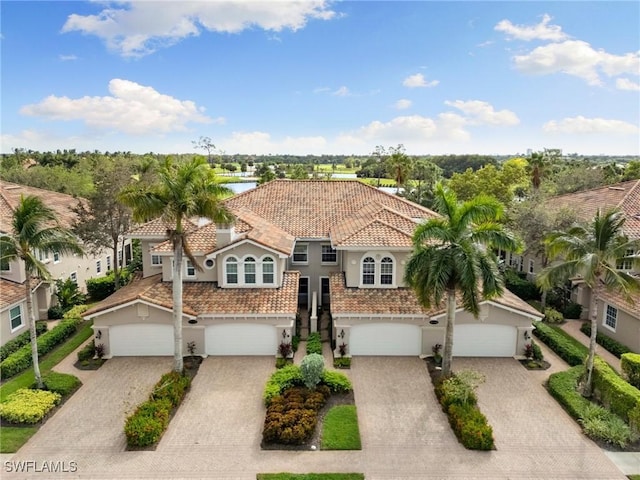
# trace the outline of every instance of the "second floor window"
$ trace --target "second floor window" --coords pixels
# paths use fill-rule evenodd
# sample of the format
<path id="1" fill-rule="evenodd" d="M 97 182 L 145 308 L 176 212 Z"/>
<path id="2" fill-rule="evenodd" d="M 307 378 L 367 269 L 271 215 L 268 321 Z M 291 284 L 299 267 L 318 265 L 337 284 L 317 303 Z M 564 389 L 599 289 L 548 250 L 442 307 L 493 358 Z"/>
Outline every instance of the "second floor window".
<path id="1" fill-rule="evenodd" d="M 394 260 L 389 254 L 381 256 L 377 255 L 375 259 L 373 255 L 368 255 L 363 258 L 361 265 L 361 286 L 384 287 L 394 286 L 395 282 Z"/>
<path id="2" fill-rule="evenodd" d="M 54 264 L 56 264 L 60 262 L 60 253 L 56 251 L 56 252 L 53 253 L 53 258 Z"/>
<path id="3" fill-rule="evenodd" d="M 98 259 L 96 262 L 96 272 L 97 274 L 101 273 L 102 268 L 100 259 L 99 261 Z"/>
<path id="4" fill-rule="evenodd" d="M 633 262 L 631 258 L 624 258 L 617 262 L 616 267 L 619 270 L 631 270 L 633 267 Z M 630 249 L 626 251 L 625 256 L 626 257 L 633 256 L 635 251 Z"/>
<path id="5" fill-rule="evenodd" d="M 246 257 L 244 261 L 244 280 L 245 284 L 256 284 L 256 262 L 254 257 Z"/>
<path id="6" fill-rule="evenodd" d="M 270 285 L 274 285 L 276 276 L 276 264 L 274 258 L 270 256 L 265 256 L 261 258 L 253 256 L 247 256 L 241 259 L 234 256 L 228 256 L 224 262 L 224 278 L 227 285 L 249 286 Z"/>
<path id="7" fill-rule="evenodd" d="M 293 263 L 308 263 L 308 244 L 303 244 L 297 243 L 294 248 L 293 257 Z"/>
<path id="8" fill-rule="evenodd" d="M 196 270 L 194 266 L 191 262 L 190 260 L 186 260 L 185 265 L 185 273 L 186 277 L 195 277 L 196 275 Z"/>
<path id="9" fill-rule="evenodd" d="M 337 254 L 336 250 L 331 247 L 328 243 L 327 245 L 322 245 L 322 249 L 321 258 L 322 263 L 333 264 L 337 263 Z"/>
<path id="10" fill-rule="evenodd" d="M 226 275 L 226 283 L 231 284 L 238 284 L 238 265 L 236 257 L 228 257 L 225 263 Z"/>

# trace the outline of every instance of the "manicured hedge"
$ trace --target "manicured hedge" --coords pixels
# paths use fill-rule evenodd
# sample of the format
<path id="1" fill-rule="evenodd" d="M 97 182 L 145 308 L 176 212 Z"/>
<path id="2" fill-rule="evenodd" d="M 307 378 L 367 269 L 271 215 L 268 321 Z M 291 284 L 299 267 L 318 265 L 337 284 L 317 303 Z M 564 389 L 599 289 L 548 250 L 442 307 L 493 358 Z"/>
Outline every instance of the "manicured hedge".
<path id="1" fill-rule="evenodd" d="M 276 370 L 271 376 L 267 382 L 263 394 L 263 400 L 268 408 L 273 398 L 282 394 L 285 390 L 295 386 L 303 386 L 303 378 L 299 366 L 294 364 L 289 364 L 282 368 Z M 332 393 L 346 393 L 352 390 L 352 385 L 349 379 L 343 374 L 339 372 L 331 370 L 324 370 L 321 377 L 320 386 L 324 385 L 328 387 Z"/>
<path id="2" fill-rule="evenodd" d="M 82 385 L 82 382 L 74 375 L 50 371 L 42 377 L 44 385 L 44 389 L 53 392 L 57 393 L 64 397 L 70 395 Z"/>
<path id="3" fill-rule="evenodd" d="M 593 380 L 593 387 L 604 406 L 628 422 L 629 422 L 629 413 L 640 404 L 640 390 L 634 387 L 619 376 L 605 361 L 598 357 L 594 359 Z M 630 425 L 636 430 L 640 430 L 640 425 Z"/>
<path id="4" fill-rule="evenodd" d="M 190 377 L 171 372 L 162 376 L 155 386 L 147 401 L 139 405 L 134 413 L 127 418 L 124 429 L 128 447 L 147 447 L 158 442 L 168 426 L 172 411 L 178 407 L 184 398 L 191 382 Z"/>
<path id="5" fill-rule="evenodd" d="M 0 361 L 5 360 L 8 356 L 17 351 L 22 347 L 30 343 L 30 331 L 25 331 L 14 339 L 10 340 L 0 347 Z M 46 332 L 48 328 L 47 322 L 41 321 L 37 321 L 36 324 L 36 335 L 39 336 Z"/>
<path id="6" fill-rule="evenodd" d="M 598 331 L 596 335 L 596 342 L 608 351 L 620 359 L 623 354 L 631 352 L 629 348 L 599 331 Z M 590 322 L 584 322 L 581 326 L 580 330 L 587 336 L 590 337 L 591 333 L 591 326 Z"/>
<path id="7" fill-rule="evenodd" d="M 321 336 L 319 332 L 314 332 L 309 335 L 307 340 L 306 349 L 306 353 L 309 354 L 314 353 L 322 355 L 322 349 Z"/>
<path id="8" fill-rule="evenodd" d="M 534 322 L 535 329 L 532 333 L 548 346 L 559 356 L 570 365 L 574 366 L 582 364 L 588 353 L 588 348 L 583 345 L 570 335 L 563 331 L 561 328 L 544 324 L 543 322 Z"/>
<path id="9" fill-rule="evenodd" d="M 624 375 L 628 382 L 636 388 L 640 388 L 640 355 L 633 353 L 626 353 L 621 356 L 621 367 Z"/>
<path id="10" fill-rule="evenodd" d="M 6 402 L 0 403 L 0 418 L 11 423 L 21 423 L 34 424 L 42 420 L 48 412 L 58 404 L 61 399 L 61 395 L 57 393 L 41 390 L 23 389 L 25 388 L 16 391 L 8 396 Z"/>
<path id="11" fill-rule="evenodd" d="M 69 318 L 62 321 L 54 328 L 38 337 L 37 341 L 39 358 L 48 353 L 75 333 L 83 320 L 79 318 Z M 31 345 L 28 343 L 12 354 L 0 363 L 0 378 L 4 380 L 13 376 L 29 368 L 32 364 Z"/>
<path id="12" fill-rule="evenodd" d="M 584 412 L 592 402 L 577 392 L 577 387 L 581 377 L 584 375 L 585 369 L 584 365 L 578 365 L 568 370 L 551 374 L 547 384 L 547 388 L 550 393 L 567 411 L 573 418 L 578 419 L 582 418 Z"/>

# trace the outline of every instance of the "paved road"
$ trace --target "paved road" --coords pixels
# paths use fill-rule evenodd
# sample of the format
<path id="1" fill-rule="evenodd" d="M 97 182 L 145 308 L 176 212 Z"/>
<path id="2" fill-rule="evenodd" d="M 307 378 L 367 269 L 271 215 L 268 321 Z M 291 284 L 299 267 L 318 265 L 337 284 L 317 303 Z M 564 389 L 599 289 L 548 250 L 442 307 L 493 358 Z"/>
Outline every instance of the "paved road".
<path id="1" fill-rule="evenodd" d="M 190 479 L 199 478 L 254 480 L 257 472 L 304 472 L 349 471 L 365 473 L 367 480 L 416 479 L 574 479 L 625 480 L 624 476 L 598 448 L 580 434 L 575 424 L 543 389 L 537 376 L 531 375 L 514 360 L 456 359 L 456 369 L 470 364 L 486 373 L 488 380 L 479 390 L 480 405 L 494 427 L 498 450 L 490 452 L 468 452 L 456 442 L 436 401 L 424 363 L 416 358 L 355 358 L 349 374 L 354 384 L 364 450 L 351 452 L 300 451 L 260 451 L 259 444 L 264 411 L 260 398 L 265 380 L 273 369 L 273 358 L 229 357 L 206 359 L 187 398 L 156 451 L 125 452 L 122 428 L 127 409 L 147 396 L 151 387 L 172 362 L 169 358 L 117 358 L 108 361 L 15 456 L 2 461 L 32 460 L 42 467 L 44 461 L 75 461 L 79 467 L 75 473 L 44 474 L 32 471 L 28 474 L 7 474 L 4 462 L 2 478 Z"/>

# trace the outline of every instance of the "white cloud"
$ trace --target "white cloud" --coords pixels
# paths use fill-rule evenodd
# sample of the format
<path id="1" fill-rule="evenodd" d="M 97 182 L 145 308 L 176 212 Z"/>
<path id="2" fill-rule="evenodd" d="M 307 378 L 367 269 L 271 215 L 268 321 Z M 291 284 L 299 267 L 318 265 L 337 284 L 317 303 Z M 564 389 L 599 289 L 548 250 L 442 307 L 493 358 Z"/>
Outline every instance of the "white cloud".
<path id="1" fill-rule="evenodd" d="M 224 33 L 237 33 L 249 28 L 256 27 L 269 32 L 279 32 L 285 29 L 295 31 L 304 27 L 310 19 L 328 20 L 336 17 L 336 12 L 330 9 L 327 0 L 301 0 L 266 2 L 258 1 L 233 1 L 205 0 L 194 2 L 165 1 L 167 2 L 128 1 L 108 2 L 106 7 L 96 15 L 86 15 L 74 14 L 70 15 L 62 28 L 63 33 L 76 31 L 101 38 L 109 48 L 126 57 L 138 57 L 152 53 L 159 48 L 172 45 L 187 37 L 199 35 L 202 30 Z"/>
<path id="2" fill-rule="evenodd" d="M 230 138 L 222 139 L 218 142 L 222 149 L 227 153 L 243 153 L 262 154 L 279 153 L 298 154 L 303 155 L 316 152 L 323 153 L 327 148 L 327 142 L 325 138 L 321 136 L 312 136 L 292 137 L 288 136 L 275 141 L 269 133 L 260 131 L 254 131 L 252 132 L 233 132 Z"/>
<path id="3" fill-rule="evenodd" d="M 627 78 L 619 78 L 617 79 L 616 80 L 616 88 L 622 90 L 636 91 L 640 91 L 640 83 L 636 82 L 634 82 L 631 80 Z"/>
<path id="4" fill-rule="evenodd" d="M 505 110 L 495 111 L 494 107 L 487 102 L 475 100 L 469 101 L 455 100 L 457 101 L 445 101 L 446 105 L 453 107 L 463 112 L 466 116 L 466 123 L 470 125 L 480 125 L 505 126 L 516 125 L 520 122 L 516 114 L 509 110 Z"/>
<path id="5" fill-rule="evenodd" d="M 427 82 L 423 74 L 419 73 L 405 78 L 403 82 L 403 86 L 411 88 L 422 87 L 434 87 L 438 85 L 440 81 L 435 80 Z"/>
<path id="6" fill-rule="evenodd" d="M 345 86 L 340 86 L 336 91 L 332 92 L 332 95 L 337 96 L 348 96 L 351 94 L 350 93 L 349 89 Z"/>
<path id="7" fill-rule="evenodd" d="M 569 37 L 563 32 L 561 27 L 557 25 L 549 25 L 552 17 L 547 14 L 544 14 L 540 23 L 532 26 L 522 25 L 515 25 L 509 20 L 501 20 L 494 28 L 494 30 L 505 33 L 508 37 L 520 40 L 530 41 L 535 40 L 560 41 Z"/>
<path id="8" fill-rule="evenodd" d="M 67 55 L 61 54 L 57 57 L 62 61 L 74 61 L 78 59 L 78 57 L 77 56 L 72 54 L 71 55 Z"/>
<path id="9" fill-rule="evenodd" d="M 553 120 L 548 122 L 543 125 L 543 131 L 549 133 L 572 134 L 600 134 L 598 133 L 621 135 L 637 135 L 639 131 L 638 126 L 624 121 L 611 119 L 597 118 L 587 118 L 580 115 L 575 117 L 568 117 L 559 121 Z"/>
<path id="10" fill-rule="evenodd" d="M 396 101 L 394 105 L 396 109 L 400 110 L 404 110 L 410 108 L 412 105 L 412 101 L 407 99 L 401 99 L 397 101 Z"/>
<path id="11" fill-rule="evenodd" d="M 551 74 L 560 72 L 581 78 L 591 85 L 601 85 L 600 71 L 611 77 L 622 74 L 637 74 L 640 70 L 640 53 L 628 53 L 624 55 L 614 55 L 601 50 L 594 50 L 589 43 L 578 40 L 570 40 L 565 42 L 550 44 L 536 48 L 526 55 L 518 55 L 513 58 L 516 69 L 526 74 L 538 75 Z"/>
<path id="12" fill-rule="evenodd" d="M 92 128 L 117 131 L 129 134 L 138 135 L 186 130 L 186 124 L 191 122 L 200 123 L 224 123 L 224 118 L 213 119 L 203 114 L 203 110 L 192 101 L 180 100 L 170 96 L 161 94 L 151 87 L 140 85 L 134 82 L 120 79 L 113 79 L 108 83 L 111 96 L 97 97 L 85 97 L 73 99 L 51 95 L 40 102 L 22 107 L 19 112 L 24 115 L 40 117 L 50 120 L 61 120 L 65 121 L 80 120 Z"/>

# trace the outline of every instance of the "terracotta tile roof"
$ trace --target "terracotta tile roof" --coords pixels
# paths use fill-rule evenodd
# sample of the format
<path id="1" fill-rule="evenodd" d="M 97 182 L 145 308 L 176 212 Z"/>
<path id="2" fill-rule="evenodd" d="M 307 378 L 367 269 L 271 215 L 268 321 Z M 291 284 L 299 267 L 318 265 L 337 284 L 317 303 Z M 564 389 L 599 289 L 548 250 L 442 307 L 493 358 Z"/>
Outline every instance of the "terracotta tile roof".
<path id="1" fill-rule="evenodd" d="M 603 301 L 629 313 L 640 320 L 640 293 L 636 293 L 632 294 L 632 301 L 628 302 L 621 293 L 614 291 L 609 291 L 605 290 L 600 297 Z"/>
<path id="2" fill-rule="evenodd" d="M 183 313 L 193 316 L 212 314 L 294 314 L 297 310 L 299 272 L 284 272 L 283 285 L 279 288 L 248 288 L 224 289 L 218 288 L 216 283 L 210 282 L 184 282 L 183 287 Z M 172 310 L 172 282 L 163 282 L 161 274 L 142 279 L 138 278 L 83 314 L 87 317 L 137 300 L 145 301 Z"/>
<path id="3" fill-rule="evenodd" d="M 408 288 L 387 289 L 379 288 L 346 288 L 343 273 L 334 273 L 330 275 L 331 309 L 333 314 L 392 315 L 423 315 L 428 317 L 444 313 L 446 309 L 446 305 L 433 306 L 428 310 L 422 307 L 412 289 Z M 542 314 L 506 289 L 501 297 L 492 299 L 491 301 L 537 317 L 542 318 Z M 457 304 L 461 302 L 458 297 Z"/>
<path id="4" fill-rule="evenodd" d="M 247 238 L 257 243 L 268 247 L 287 255 L 291 255 L 295 242 L 295 237 L 284 230 L 260 217 L 250 210 L 241 207 L 236 213 L 237 217 L 243 221 L 248 227 L 245 231 L 241 238 Z M 237 227 L 235 233 L 239 233 Z"/>
<path id="5" fill-rule="evenodd" d="M 69 195 L 27 186 L 12 183 L 0 180 L 0 230 L 5 231 L 9 231 L 13 212 L 19 203 L 22 195 L 27 196 L 32 195 L 42 199 L 46 205 L 53 209 L 62 225 L 67 228 L 71 228 L 76 218 L 76 214 L 72 210 L 82 199 Z"/>
<path id="6" fill-rule="evenodd" d="M 167 238 L 167 230 L 168 230 L 174 227 L 162 219 L 158 218 L 145 223 L 138 226 L 129 232 L 128 236 L 135 238 L 153 237 L 154 238 Z M 183 227 L 187 233 L 195 231 L 197 227 L 193 221 L 185 220 Z"/>
<path id="7" fill-rule="evenodd" d="M 4 279 L 0 279 L 0 310 L 4 309 L 26 298 L 25 293 L 25 288 L 24 284 L 20 284 Z"/>
<path id="8" fill-rule="evenodd" d="M 640 238 L 640 180 L 629 181 L 594 189 L 572 193 L 554 197 L 548 202 L 553 208 L 566 207 L 574 210 L 582 220 L 592 220 L 598 209 L 607 210 L 615 207 L 619 208 L 625 213 L 626 219 L 624 230 L 627 235 L 632 238 Z"/>
<path id="9" fill-rule="evenodd" d="M 252 211 L 257 215 L 297 238 L 328 238 L 330 230 L 368 205 L 375 204 L 382 205 L 409 218 L 432 218 L 438 215 L 435 212 L 396 196 L 388 194 L 358 181 L 282 180 L 274 180 L 224 201 L 233 212 L 243 207 Z"/>

